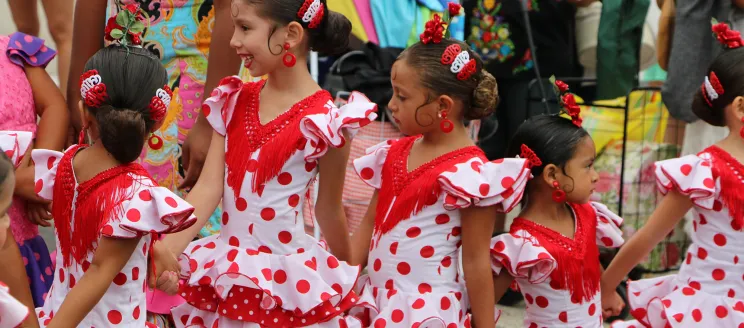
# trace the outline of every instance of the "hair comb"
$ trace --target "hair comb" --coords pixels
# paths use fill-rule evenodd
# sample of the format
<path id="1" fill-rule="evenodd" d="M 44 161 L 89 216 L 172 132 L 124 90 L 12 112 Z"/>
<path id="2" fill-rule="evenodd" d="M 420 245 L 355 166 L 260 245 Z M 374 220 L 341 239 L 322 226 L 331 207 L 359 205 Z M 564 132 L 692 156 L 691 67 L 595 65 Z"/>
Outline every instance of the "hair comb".
<path id="1" fill-rule="evenodd" d="M 530 149 L 526 144 L 522 144 L 521 149 L 520 158 L 526 159 L 529 167 L 531 168 L 538 167 L 542 165 L 542 161 L 540 159 L 533 150 Z"/>
<path id="2" fill-rule="evenodd" d="M 325 5 L 319 0 L 305 0 L 304 2 L 298 11 L 297 15 L 301 20 L 309 29 L 313 29 L 318 27 L 321 23 L 325 14 Z"/>

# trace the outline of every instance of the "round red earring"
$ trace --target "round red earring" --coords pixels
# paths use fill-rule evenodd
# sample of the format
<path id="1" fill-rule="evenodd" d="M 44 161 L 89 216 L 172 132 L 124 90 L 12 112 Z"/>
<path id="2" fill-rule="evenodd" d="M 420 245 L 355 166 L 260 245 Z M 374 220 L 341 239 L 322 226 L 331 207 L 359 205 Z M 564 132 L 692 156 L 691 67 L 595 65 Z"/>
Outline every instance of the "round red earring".
<path id="1" fill-rule="evenodd" d="M 552 198 L 554 202 L 558 203 L 562 203 L 566 201 L 566 193 L 561 189 L 559 184 L 558 181 L 554 181 L 552 185 L 555 189 L 555 190 L 552 195 Z"/>
<path id="2" fill-rule="evenodd" d="M 744 128 L 743 126 L 740 130 L 740 137 L 744 139 Z M 744 118 L 743 116 L 741 120 L 742 122 L 743 124 L 744 122 Z"/>
<path id="3" fill-rule="evenodd" d="M 448 119 L 447 118 L 447 113 L 448 112 L 444 111 L 440 113 L 440 115 L 442 119 L 440 122 L 440 129 L 445 133 L 449 133 L 453 130 L 454 126 L 453 122 Z"/>
<path id="4" fill-rule="evenodd" d="M 285 54 L 283 57 L 283 64 L 287 67 L 293 67 L 296 63 L 296 56 L 289 52 L 290 47 L 289 43 L 285 42 L 284 46 Z"/>
<path id="5" fill-rule="evenodd" d="M 87 127 L 84 126 L 81 130 L 79 134 L 78 143 L 80 145 L 86 144 L 85 143 Z"/>

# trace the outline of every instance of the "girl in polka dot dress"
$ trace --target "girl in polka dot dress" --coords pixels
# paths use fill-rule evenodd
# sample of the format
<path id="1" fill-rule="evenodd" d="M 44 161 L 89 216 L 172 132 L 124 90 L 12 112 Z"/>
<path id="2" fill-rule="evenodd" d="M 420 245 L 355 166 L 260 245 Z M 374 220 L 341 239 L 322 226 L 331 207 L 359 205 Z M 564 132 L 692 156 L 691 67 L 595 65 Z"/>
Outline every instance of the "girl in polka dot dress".
<path id="1" fill-rule="evenodd" d="M 33 309 L 33 302 L 26 277 L 23 273 L 23 266 L 20 254 L 16 244 L 10 236 L 10 219 L 8 214 L 11 207 L 16 183 L 16 176 L 15 171 L 22 161 L 32 142 L 33 133 L 24 131 L 1 131 L 0 136 L 0 251 L 3 255 L 0 259 L 3 269 L 0 273 L 0 328 L 11 328 L 19 326 L 24 321 L 28 324 L 33 324 L 36 320 L 35 316 L 29 317 L 30 309 Z M 27 301 L 28 307 L 17 300 L 14 296 Z M 8 285 L 13 285 L 15 295 L 11 295 Z"/>
<path id="2" fill-rule="evenodd" d="M 647 255 L 656 244 L 662 241 L 691 208 L 696 214 L 686 259 L 677 274 L 629 282 L 628 287 L 629 304 L 635 321 L 614 323 L 612 327 L 744 327 L 744 265 L 741 250 L 744 245 L 744 193 L 744 164 L 744 53 L 743 42 L 738 33 L 722 23 L 712 26 L 717 38 L 728 48 L 713 61 L 701 87 L 694 96 L 693 111 L 699 118 L 714 126 L 726 126 L 732 132 L 723 140 L 697 154 L 656 163 L 657 186 L 665 196 L 646 224 L 634 235 L 615 257 L 602 279 L 603 287 L 614 288 L 629 271 Z M 620 309 L 621 301 L 608 297 L 602 303 L 609 309 Z"/>
<path id="3" fill-rule="evenodd" d="M 159 60 L 144 48 L 129 46 L 113 45 L 98 51 L 87 63 L 80 83 L 81 97 L 80 109 L 91 145 L 83 144 L 85 135 L 81 133 L 79 143 L 62 153 L 48 150 L 34 150 L 31 155 L 35 165 L 36 190 L 41 197 L 52 201 L 52 213 L 55 219 L 57 254 L 54 282 L 43 307 L 37 309 L 40 326 L 47 327 L 147 327 L 145 291 L 149 256 L 158 234 L 176 232 L 189 227 L 196 221 L 192 207 L 169 190 L 156 184 L 141 165 L 133 163 L 142 151 L 147 135 L 157 129 L 165 116 L 171 93 L 166 84 L 166 72 Z"/>
<path id="4" fill-rule="evenodd" d="M 520 159 L 509 159 L 490 162 L 469 137 L 463 124 L 464 119 L 478 119 L 489 115 L 494 109 L 498 99 L 495 79 L 482 68 L 482 62 L 464 43 L 436 35 L 441 32 L 443 22 L 437 15 L 419 42 L 404 51 L 392 67 L 391 81 L 394 93 L 388 105 L 401 131 L 409 137 L 380 144 L 369 149 L 368 154 L 354 161 L 354 167 L 362 179 L 376 189 L 366 215 L 353 239 L 353 264 L 366 264 L 368 274 L 359 285 L 360 295 L 359 305 L 351 311 L 367 327 L 470 327 L 472 323 L 485 328 L 495 326 L 493 289 L 488 247 L 497 211 L 509 212 L 518 202 L 529 173 L 527 161 Z M 465 277 L 458 269 L 461 258 Z M 468 313 L 472 307 L 473 319 Z"/>
<path id="5" fill-rule="evenodd" d="M 335 108 L 330 94 L 322 90 L 312 78 L 305 64 L 310 47 L 324 54 L 345 49 L 351 25 L 342 15 L 328 10 L 324 1 L 314 0 L 251 1 L 236 0 L 231 4 L 235 31 L 230 44 L 242 57 L 252 76 L 268 75 L 268 79 L 245 84 L 236 77 L 225 78 L 201 108 L 214 131 L 206 163 L 198 182 L 187 198 L 195 206 L 199 223 L 183 233 L 166 237 L 164 241 L 173 252 L 181 255 L 185 283 L 179 292 L 188 302 L 172 310 L 178 327 L 335 327 L 360 326 L 356 320 L 344 317 L 344 312 L 358 300 L 352 290 L 358 278 L 359 268 L 348 264 L 349 237 L 341 200 L 345 167 L 349 154 L 349 141 L 356 131 L 376 118 L 376 106 L 359 93 L 353 93 L 347 106 Z M 315 213 L 333 255 L 304 231 L 302 208 L 310 186 L 319 174 L 320 178 Z M 190 242 L 221 200 L 224 212 L 220 234 Z"/>
<path id="6" fill-rule="evenodd" d="M 598 246 L 618 247 L 624 242 L 619 227 L 622 220 L 603 205 L 589 201 L 599 177 L 594 169 L 595 146 L 587 131 L 582 128 L 579 110 L 565 83 L 556 80 L 556 89 L 563 94 L 560 98 L 564 109 L 572 120 L 556 115 L 543 115 L 530 118 L 519 127 L 510 144 L 508 153 L 512 156 L 520 154 L 532 162 L 531 173 L 534 177 L 527 185 L 524 206 L 507 233 L 493 237 L 491 251 L 493 258 L 494 281 L 496 298 L 500 298 L 511 285 L 517 287 L 523 295 L 527 306 L 523 327 L 535 328 L 540 327 L 602 327 L 602 310 L 600 302 L 600 277 L 602 268 L 600 264 Z"/>

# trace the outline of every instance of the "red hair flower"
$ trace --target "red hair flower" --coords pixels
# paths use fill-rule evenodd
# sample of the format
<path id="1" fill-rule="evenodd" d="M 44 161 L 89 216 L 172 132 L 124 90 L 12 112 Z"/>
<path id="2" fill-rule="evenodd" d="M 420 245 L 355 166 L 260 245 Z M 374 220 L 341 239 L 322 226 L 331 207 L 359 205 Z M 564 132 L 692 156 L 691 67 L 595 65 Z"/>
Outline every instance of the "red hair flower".
<path id="1" fill-rule="evenodd" d="M 445 23 L 438 14 L 435 14 L 433 18 L 426 23 L 424 32 L 420 36 L 420 40 L 423 44 L 436 43 L 440 43 L 444 36 L 444 25 Z"/>
<path id="2" fill-rule="evenodd" d="M 523 144 L 521 146 L 521 152 L 520 157 L 527 160 L 526 161 L 529 168 L 538 167 L 542 165 L 542 161 L 540 159 L 527 145 Z"/>
<path id="3" fill-rule="evenodd" d="M 564 93 L 568 91 L 569 87 L 568 86 L 565 82 L 559 80 L 555 80 L 555 85 L 558 89 L 560 93 Z"/>
<path id="4" fill-rule="evenodd" d="M 123 30 L 123 27 L 119 25 L 116 21 L 116 17 L 110 17 L 107 22 L 107 23 L 105 27 L 105 40 L 110 41 L 114 41 L 114 39 L 111 34 L 111 32 L 115 29 Z"/>
<path id="5" fill-rule="evenodd" d="M 133 45 L 141 45 L 142 41 L 141 43 L 140 33 L 134 34 L 135 33 L 130 33 L 131 37 L 131 41 Z"/>
<path id="6" fill-rule="evenodd" d="M 717 23 L 712 26 L 712 30 L 715 34 L 717 39 L 721 44 L 730 49 L 741 47 L 744 43 L 741 37 L 740 32 L 733 30 L 725 23 Z"/>
<path id="7" fill-rule="evenodd" d="M 128 11 L 133 14 L 137 14 L 139 10 L 139 5 L 135 3 L 134 3 L 124 6 L 124 9 Z"/>
<path id="8" fill-rule="evenodd" d="M 448 10 L 450 17 L 453 17 L 459 15 L 462 7 L 461 5 L 455 2 L 451 2 L 449 3 L 448 4 Z"/>

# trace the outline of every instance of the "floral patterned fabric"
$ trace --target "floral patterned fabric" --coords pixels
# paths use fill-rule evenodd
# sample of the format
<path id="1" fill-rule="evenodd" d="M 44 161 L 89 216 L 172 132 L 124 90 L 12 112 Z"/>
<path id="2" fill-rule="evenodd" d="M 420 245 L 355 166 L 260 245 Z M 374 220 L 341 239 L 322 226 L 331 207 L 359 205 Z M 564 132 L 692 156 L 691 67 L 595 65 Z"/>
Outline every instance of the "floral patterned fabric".
<path id="1" fill-rule="evenodd" d="M 109 0 L 109 16 L 114 17 L 117 12 L 117 1 L 121 6 L 137 2 L 150 18 L 150 28 L 143 33 L 143 46 L 158 56 L 168 72 L 168 83 L 174 95 L 162 127 L 149 138 L 140 158 L 140 162 L 160 185 L 184 196 L 177 188 L 183 178 L 180 174 L 180 165 L 181 147 L 198 114 L 202 101 L 207 70 L 207 62 L 211 40 L 211 33 L 214 23 L 214 13 L 212 1 L 198 0 L 180 0 L 168 1 L 146 0 Z M 222 210 L 218 209 L 200 232 L 200 236 L 209 236 L 219 231 L 219 219 Z"/>
<path id="2" fill-rule="evenodd" d="M 627 239 L 631 236 L 646 223 L 648 217 L 652 214 L 660 200 L 656 188 L 656 179 L 654 175 L 654 162 L 675 157 L 679 149 L 673 145 L 628 141 L 626 152 L 625 180 L 622 184 L 624 191 L 622 203 L 624 223 L 622 228 Z M 597 158 L 594 166 L 600 177 L 596 190 L 597 200 L 605 204 L 614 211 L 618 211 L 618 203 L 622 157 L 622 140 L 617 140 L 609 143 Z M 650 271 L 664 271 L 678 267 L 682 259 L 681 255 L 688 246 L 689 241 L 684 230 L 684 222 L 680 222 L 665 240 L 654 248 L 648 256 L 641 262 L 641 266 Z"/>

